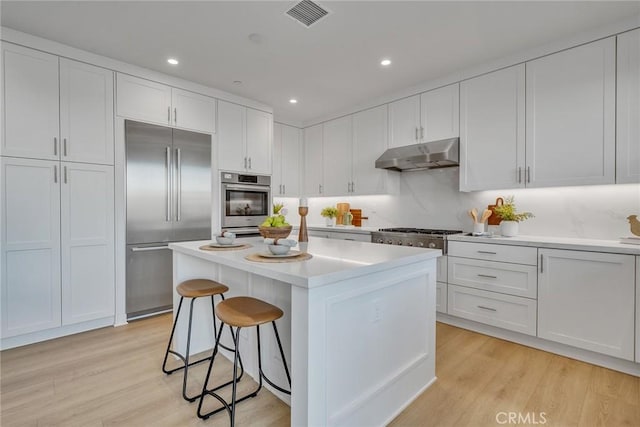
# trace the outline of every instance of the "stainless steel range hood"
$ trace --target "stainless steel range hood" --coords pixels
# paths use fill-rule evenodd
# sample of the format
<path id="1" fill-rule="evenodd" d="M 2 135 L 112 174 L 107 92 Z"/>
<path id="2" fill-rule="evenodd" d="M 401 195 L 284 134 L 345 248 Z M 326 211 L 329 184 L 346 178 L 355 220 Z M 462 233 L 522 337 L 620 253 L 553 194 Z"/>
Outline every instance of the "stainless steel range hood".
<path id="1" fill-rule="evenodd" d="M 459 166 L 459 138 L 448 139 L 429 142 L 406 146 L 390 148 L 383 153 L 375 162 L 375 167 L 378 168 L 399 171 L 409 171 L 458 166 Z"/>

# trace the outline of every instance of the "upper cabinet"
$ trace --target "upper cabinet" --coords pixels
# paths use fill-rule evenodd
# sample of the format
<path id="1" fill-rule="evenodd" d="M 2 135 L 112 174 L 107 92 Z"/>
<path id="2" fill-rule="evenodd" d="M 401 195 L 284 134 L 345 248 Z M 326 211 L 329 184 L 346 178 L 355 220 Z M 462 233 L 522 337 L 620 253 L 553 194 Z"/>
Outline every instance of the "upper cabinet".
<path id="1" fill-rule="evenodd" d="M 200 132 L 215 133 L 216 100 L 210 97 L 179 89 L 129 75 L 117 73 L 117 115 L 126 118 Z"/>
<path id="2" fill-rule="evenodd" d="M 323 146 L 323 159 L 324 195 L 334 196 L 347 194 L 351 192 L 352 178 L 352 116 L 349 115 L 341 118 L 329 121 L 324 123 Z"/>
<path id="3" fill-rule="evenodd" d="M 300 195 L 300 165 L 302 146 L 301 130 L 292 126 L 276 123 L 274 126 L 273 163 L 272 186 L 274 195 L 284 197 L 291 197 Z"/>
<path id="4" fill-rule="evenodd" d="M 319 124 L 304 129 L 303 169 L 301 174 L 303 178 L 303 195 L 308 196 L 323 196 L 323 125 Z"/>
<path id="5" fill-rule="evenodd" d="M 616 63 L 615 38 L 611 37 L 540 58 L 526 63 L 526 183 L 528 187 L 540 187 L 614 183 L 615 171 L 615 73 Z"/>
<path id="6" fill-rule="evenodd" d="M 640 29 L 618 35 L 617 42 L 617 122 L 616 126 L 617 134 L 616 183 L 640 183 L 640 41 Z"/>
<path id="7" fill-rule="evenodd" d="M 270 174 L 272 169 L 273 119 L 271 114 L 250 108 L 219 100 L 218 107 L 218 165 L 220 169 L 239 172 L 248 172 Z"/>
<path id="8" fill-rule="evenodd" d="M 524 187 L 525 143 L 525 66 L 522 64 L 490 73 L 460 83 L 460 191 L 467 191 Z"/>
<path id="9" fill-rule="evenodd" d="M 2 50 L 4 86 L 3 111 L 2 155 L 52 160 L 62 160 L 91 163 L 113 164 L 113 73 L 105 69 L 10 44 L 2 44 Z"/>
<path id="10" fill-rule="evenodd" d="M 396 147 L 443 139 L 459 136 L 459 83 L 451 85 L 399 100 L 388 104 L 388 117 L 389 147 Z"/>

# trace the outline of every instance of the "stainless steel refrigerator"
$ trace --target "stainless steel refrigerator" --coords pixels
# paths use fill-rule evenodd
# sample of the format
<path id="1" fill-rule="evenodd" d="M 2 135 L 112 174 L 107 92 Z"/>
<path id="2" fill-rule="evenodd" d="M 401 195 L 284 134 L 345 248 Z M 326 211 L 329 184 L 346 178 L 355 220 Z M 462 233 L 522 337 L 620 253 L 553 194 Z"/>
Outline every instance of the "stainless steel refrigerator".
<path id="1" fill-rule="evenodd" d="M 127 215 L 126 238 L 127 242 L 126 295 L 127 318 L 132 318 L 172 308 L 172 254 L 168 247 L 169 242 L 211 239 L 211 139 L 209 135 L 130 121 L 125 121 L 127 196 Z"/>

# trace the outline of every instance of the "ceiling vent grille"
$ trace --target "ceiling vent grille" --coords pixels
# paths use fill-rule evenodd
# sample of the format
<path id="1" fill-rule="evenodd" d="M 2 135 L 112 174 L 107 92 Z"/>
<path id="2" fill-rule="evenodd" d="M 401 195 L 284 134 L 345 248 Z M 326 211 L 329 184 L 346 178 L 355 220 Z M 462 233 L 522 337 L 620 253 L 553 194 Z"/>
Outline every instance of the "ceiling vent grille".
<path id="1" fill-rule="evenodd" d="M 328 14 L 329 12 L 314 2 L 309 0 L 302 0 L 285 13 L 305 26 L 309 27 Z"/>

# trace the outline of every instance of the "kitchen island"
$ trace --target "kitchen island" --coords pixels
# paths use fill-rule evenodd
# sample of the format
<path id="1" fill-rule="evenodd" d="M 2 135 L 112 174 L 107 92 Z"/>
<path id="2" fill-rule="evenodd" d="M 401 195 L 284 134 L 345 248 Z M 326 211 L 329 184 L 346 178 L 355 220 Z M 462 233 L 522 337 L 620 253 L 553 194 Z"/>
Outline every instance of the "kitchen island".
<path id="1" fill-rule="evenodd" d="M 292 375 L 291 426 L 361 425 L 385 425 L 435 380 L 435 300 L 436 260 L 441 251 L 317 238 L 310 238 L 307 250 L 314 257 L 308 261 L 285 263 L 259 263 L 246 260 L 245 255 L 268 250 L 260 238 L 238 239 L 253 246 L 245 250 L 205 251 L 199 249 L 206 241 L 176 243 L 169 245 L 173 252 L 174 287 L 182 281 L 193 278 L 208 278 L 226 284 L 230 289 L 226 296 L 250 295 L 278 306 L 285 312 L 278 325 Z M 192 354 L 214 347 L 210 302 L 202 297 L 196 303 L 192 341 Z M 271 328 L 262 328 L 263 360 L 265 373 L 278 384 L 287 385 Z M 255 328 L 241 330 L 240 348 L 246 371 L 257 378 Z M 176 331 L 176 348 L 185 350 L 187 316 L 182 316 Z M 230 345 L 230 336 L 226 331 L 222 338 Z M 275 392 L 282 400 L 289 401 L 287 396 Z M 177 307 L 178 297 L 175 293 L 173 308 Z"/>

